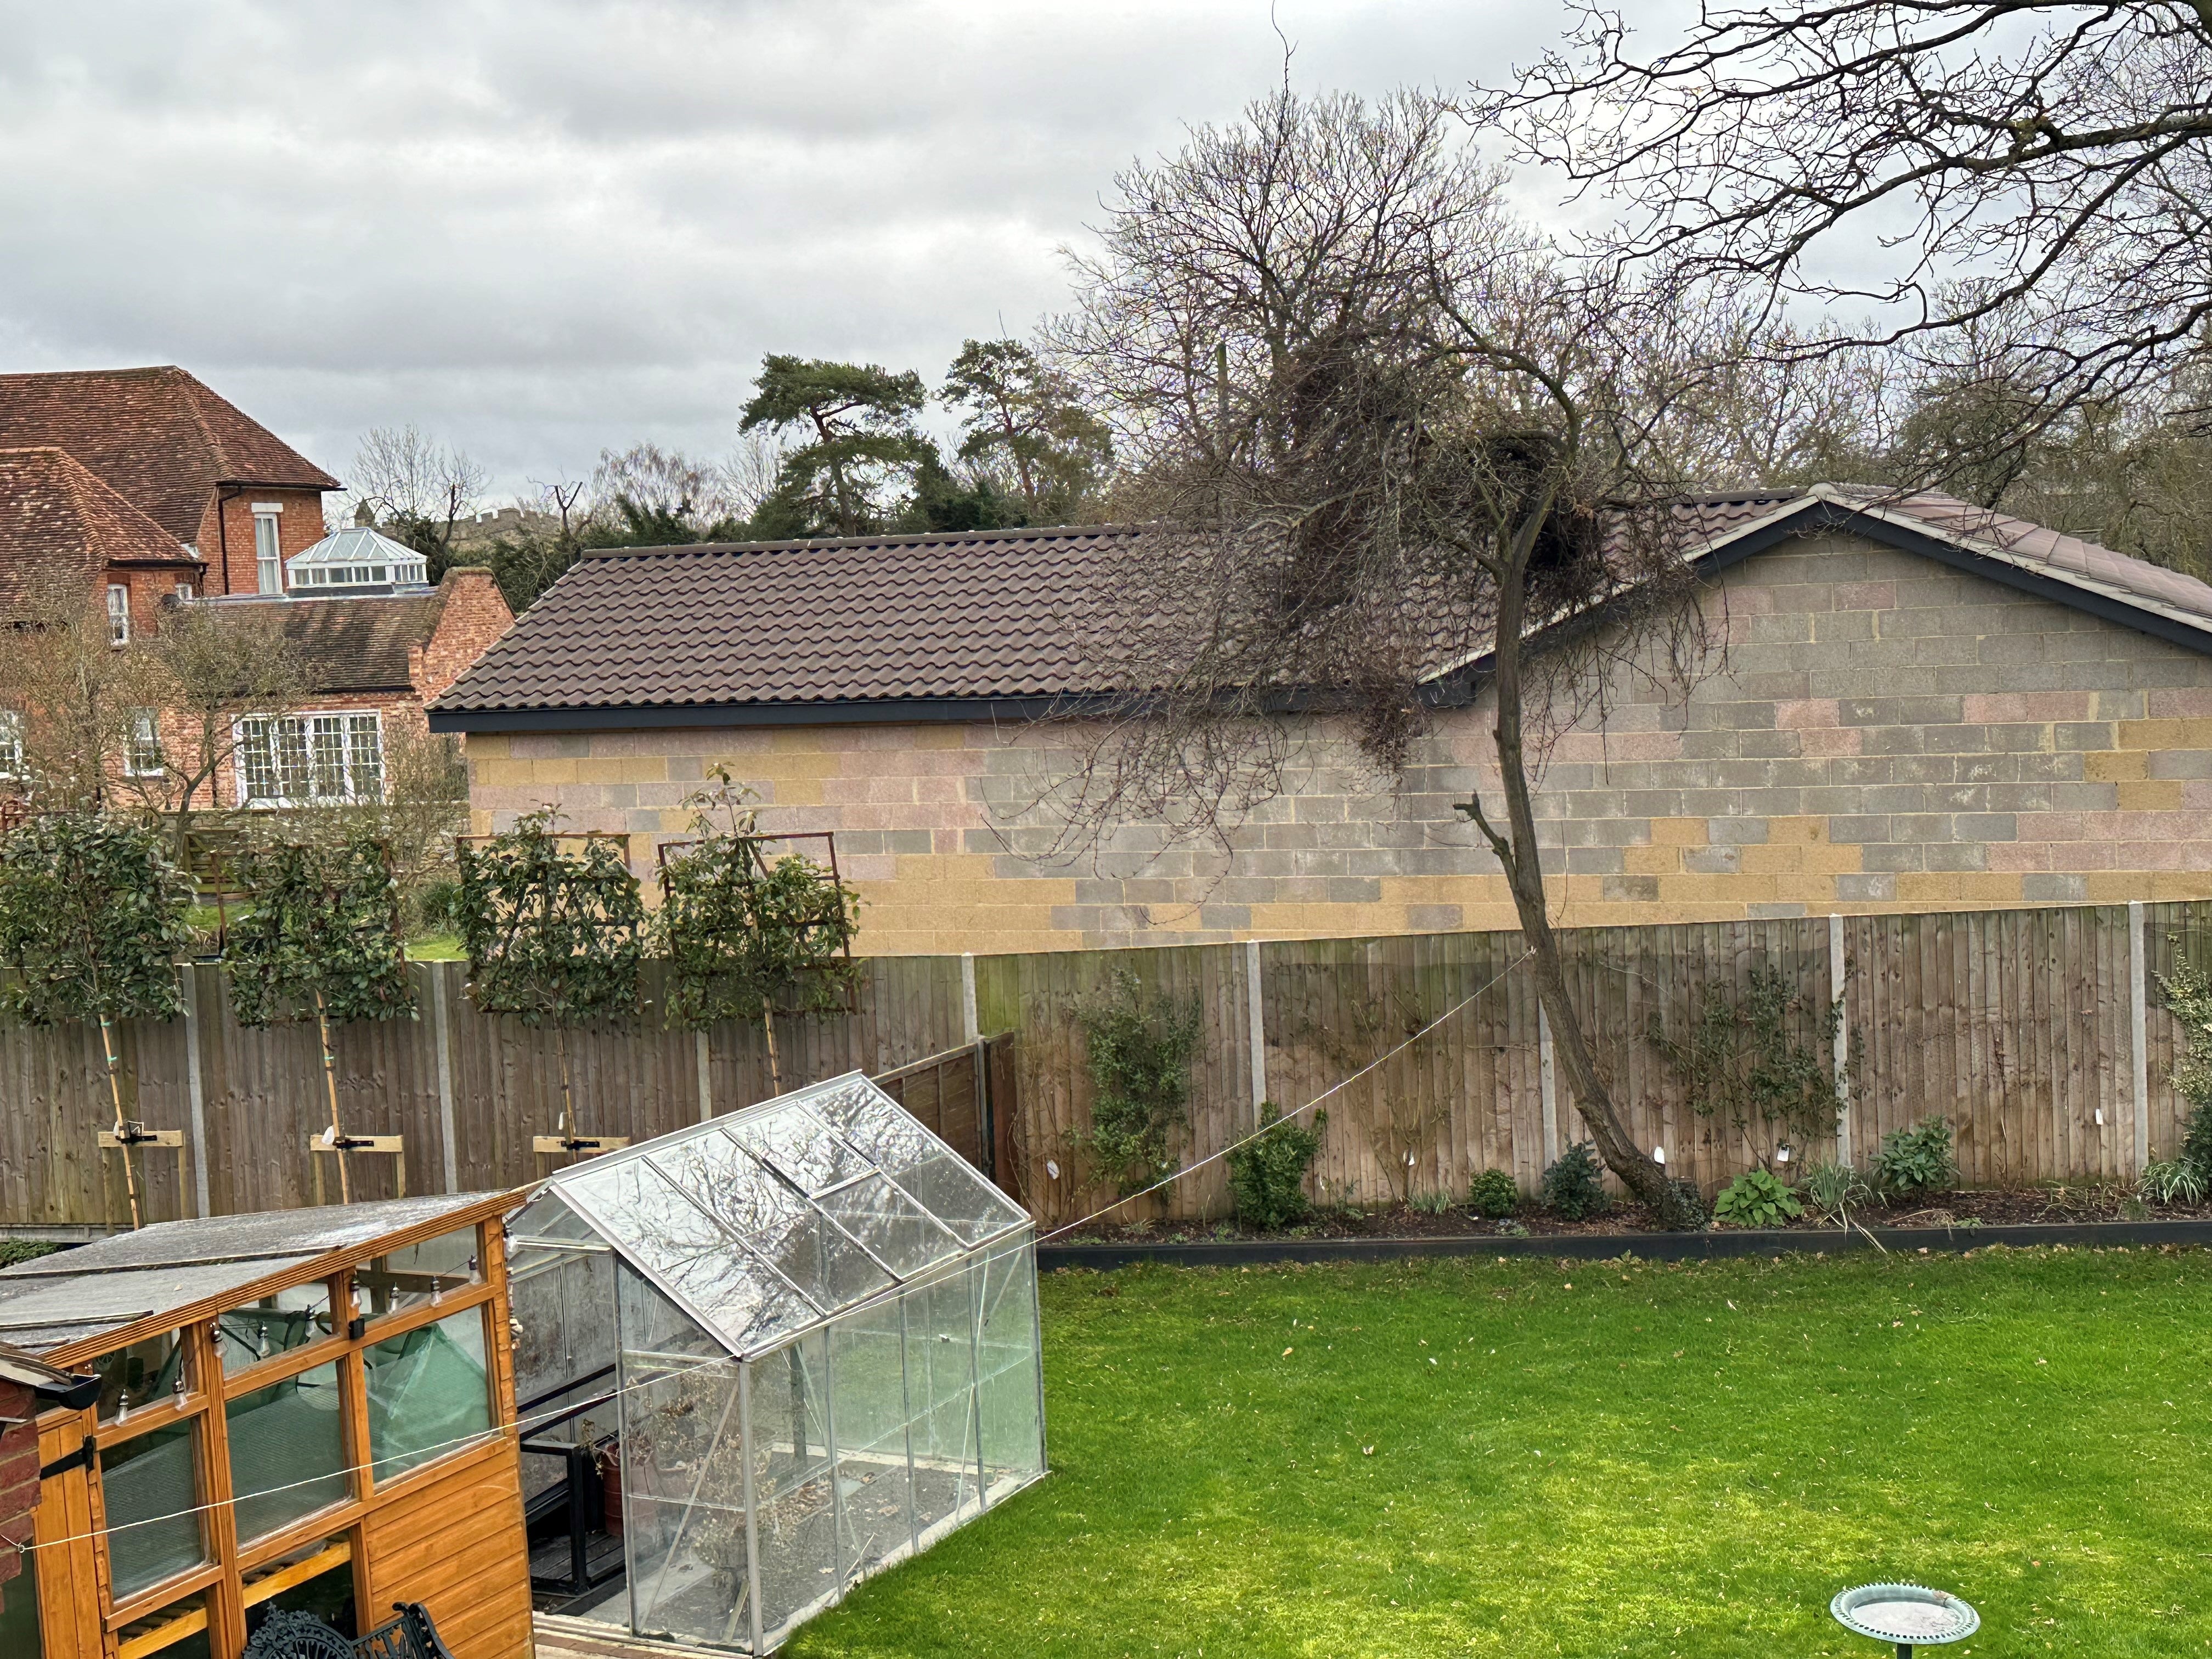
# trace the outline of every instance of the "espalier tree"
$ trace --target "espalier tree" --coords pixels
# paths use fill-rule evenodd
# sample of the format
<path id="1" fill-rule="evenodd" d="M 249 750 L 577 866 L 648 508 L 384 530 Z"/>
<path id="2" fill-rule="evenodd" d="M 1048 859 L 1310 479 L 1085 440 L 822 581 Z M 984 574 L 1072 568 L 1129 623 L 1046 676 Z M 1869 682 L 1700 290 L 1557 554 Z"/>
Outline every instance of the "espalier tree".
<path id="1" fill-rule="evenodd" d="M 159 834 L 149 825 L 84 810 L 33 817 L 0 840 L 0 953 L 11 974 L 0 992 L 0 1010 L 39 1027 L 79 1020 L 99 1024 L 133 1228 L 143 1223 L 131 1153 L 134 1128 L 125 1114 L 115 1023 L 133 1018 L 171 1018 L 182 1012 L 177 963 L 192 938 L 185 915 L 194 890 L 190 878 L 169 859 Z"/>
<path id="2" fill-rule="evenodd" d="M 710 773 L 714 787 L 686 797 L 696 839 L 664 849 L 661 876 L 664 898 L 656 931 L 671 967 L 666 1014 L 669 1023 L 696 1030 L 723 1020 L 758 1021 L 763 1029 L 773 1093 L 782 1091 L 775 1029 L 777 1012 L 804 1016 L 836 1012 L 847 1007 L 859 973 L 849 948 L 858 929 L 858 896 L 831 870 L 793 853 L 770 862 L 747 793 L 719 766 Z"/>
<path id="3" fill-rule="evenodd" d="M 554 1027 L 562 1089 L 559 1133 L 564 1143 L 576 1139 L 566 1032 L 583 1026 L 634 1018 L 640 1010 L 639 977 L 647 922 L 637 880 L 626 865 L 623 837 L 562 834 L 558 813 L 550 807 L 521 817 L 505 834 L 457 843 L 460 933 L 471 963 L 470 995 L 483 1012 L 510 1015 L 529 1027 Z"/>
<path id="4" fill-rule="evenodd" d="M 225 951 L 234 1012 L 241 1025 L 264 1026 L 315 1018 L 320 1042 L 330 1122 L 329 1140 L 337 1161 L 341 1202 L 351 1201 L 331 1029 L 333 1023 L 413 1016 L 415 1003 L 407 979 L 398 888 L 388 847 L 374 836 L 358 835 L 332 842 L 295 843 L 275 841 L 249 846 L 238 858 L 234 871 L 252 907 L 228 931 Z"/>

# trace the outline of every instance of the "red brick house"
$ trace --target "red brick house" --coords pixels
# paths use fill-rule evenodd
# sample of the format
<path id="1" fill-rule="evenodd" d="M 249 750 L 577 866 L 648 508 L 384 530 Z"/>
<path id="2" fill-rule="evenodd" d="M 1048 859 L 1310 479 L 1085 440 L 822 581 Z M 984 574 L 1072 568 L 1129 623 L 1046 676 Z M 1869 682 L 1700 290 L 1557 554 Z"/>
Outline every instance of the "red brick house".
<path id="1" fill-rule="evenodd" d="M 512 624 L 512 615 L 487 571 L 454 568 L 434 590 L 422 584 L 422 556 L 359 530 L 325 538 L 321 497 L 340 483 L 180 368 L 0 375 L 0 613 L 15 608 L 54 581 L 78 585 L 109 619 L 109 639 L 118 647 L 159 634 L 167 608 L 179 603 L 249 612 L 280 606 L 283 633 L 306 661 L 314 690 L 303 707 L 239 731 L 238 765 L 222 768 L 204 805 L 224 807 L 358 799 L 383 787 L 386 738 L 398 725 L 423 730 L 423 708 Z M 147 709 L 116 763 L 124 781 L 161 779 L 155 744 L 175 750 L 182 731 L 173 712 Z M 0 709 L 0 781 L 25 773 L 23 711 Z M 377 563 L 351 558 L 348 537 L 375 543 L 393 556 Z"/>
<path id="2" fill-rule="evenodd" d="M 340 483 L 179 367 L 0 375 L 0 448 L 58 447 L 195 556 L 204 568 L 195 591 L 210 595 L 283 592 L 283 561 L 308 548 L 324 535 L 321 497 Z M 173 580 L 123 574 L 134 626 L 154 625 L 154 606 L 173 588 Z M 0 544 L 0 562 L 9 562 L 9 550 Z"/>
<path id="3" fill-rule="evenodd" d="M 0 1654 L 29 1650 L 10 1644 L 21 1630 L 35 1633 L 33 1601 L 8 1589 L 8 1583 L 21 1575 L 25 1558 L 21 1551 L 31 1540 L 33 1516 L 42 1495 L 36 1419 L 41 1412 L 60 1405 L 81 1410 L 98 1395 L 98 1379 L 57 1369 L 21 1349 L 0 1342 Z"/>

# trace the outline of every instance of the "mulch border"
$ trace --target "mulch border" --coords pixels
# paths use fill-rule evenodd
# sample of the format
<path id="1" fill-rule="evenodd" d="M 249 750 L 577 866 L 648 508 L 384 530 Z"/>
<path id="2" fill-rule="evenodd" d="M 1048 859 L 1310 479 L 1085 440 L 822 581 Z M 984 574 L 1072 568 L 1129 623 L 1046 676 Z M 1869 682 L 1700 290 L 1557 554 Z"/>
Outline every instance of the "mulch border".
<path id="1" fill-rule="evenodd" d="M 1709 1230 L 1702 1232 L 1533 1235 L 1479 1235 L 1399 1238 L 1222 1240 L 1215 1242 L 1039 1245 L 1037 1254 L 1040 1272 L 1079 1268 L 1108 1270 L 1144 1262 L 1214 1267 L 1340 1261 L 1372 1262 L 1431 1257 L 1494 1256 L 1607 1260 L 1631 1255 L 1643 1260 L 1668 1261 L 1843 1252 L 1881 1248 L 1894 1254 L 2060 1245 L 2091 1248 L 2166 1244 L 2212 1246 L 2212 1219 L 2178 1220 L 1835 1230 Z"/>

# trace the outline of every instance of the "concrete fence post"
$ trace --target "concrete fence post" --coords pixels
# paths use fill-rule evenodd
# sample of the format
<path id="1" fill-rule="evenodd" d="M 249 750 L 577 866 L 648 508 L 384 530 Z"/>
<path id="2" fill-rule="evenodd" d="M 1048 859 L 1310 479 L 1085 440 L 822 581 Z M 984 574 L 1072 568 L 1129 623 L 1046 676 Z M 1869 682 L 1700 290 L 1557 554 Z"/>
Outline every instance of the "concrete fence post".
<path id="1" fill-rule="evenodd" d="M 1248 1018 L 1248 1041 L 1250 1091 L 1254 1124 L 1257 1127 L 1262 1106 L 1268 1097 L 1261 971 L 1261 949 L 1258 940 L 1247 940 L 1243 948 Z"/>
<path id="2" fill-rule="evenodd" d="M 201 1056 L 198 994 L 198 965 L 187 963 L 182 969 L 183 1015 L 191 1163 L 196 1217 L 206 1219 L 211 1213 L 210 1180 L 208 1161 L 207 1129 Z"/>
<path id="3" fill-rule="evenodd" d="M 450 994 L 447 982 L 453 972 L 445 963 L 427 963 L 432 987 L 434 1035 L 440 1116 L 441 1146 L 446 1192 L 456 1194 L 461 1190 L 455 1102 L 453 1078 Z"/>
<path id="4" fill-rule="evenodd" d="M 2129 902 L 2130 1018 L 2131 1055 L 2132 1122 L 2131 1153 L 2134 1172 L 2139 1176 L 2149 1160 L 2149 1113 L 2148 1077 L 2147 1023 L 2148 994 L 2143 902 Z"/>
<path id="5" fill-rule="evenodd" d="M 973 952 L 963 952 L 960 960 L 961 990 L 963 1046 L 972 1046 L 981 1041 L 981 1035 L 975 959 Z"/>
<path id="6" fill-rule="evenodd" d="M 708 1030 L 703 1027 L 695 1030 L 694 1052 L 700 1122 L 708 1121 L 714 1115 L 712 1095 L 710 1039 Z"/>
<path id="7" fill-rule="evenodd" d="M 1850 1033 L 1847 1011 L 1838 1021 L 1833 1040 L 1832 1073 L 1838 1109 L 1836 1130 L 1838 1162 L 1847 1166 L 1853 1164 L 1855 1152 L 1852 1103 L 1849 1081 Z M 1845 998 L 1847 973 L 1844 919 L 1839 914 L 1831 913 L 1828 918 L 1828 945 L 1831 996 L 1839 1003 Z"/>

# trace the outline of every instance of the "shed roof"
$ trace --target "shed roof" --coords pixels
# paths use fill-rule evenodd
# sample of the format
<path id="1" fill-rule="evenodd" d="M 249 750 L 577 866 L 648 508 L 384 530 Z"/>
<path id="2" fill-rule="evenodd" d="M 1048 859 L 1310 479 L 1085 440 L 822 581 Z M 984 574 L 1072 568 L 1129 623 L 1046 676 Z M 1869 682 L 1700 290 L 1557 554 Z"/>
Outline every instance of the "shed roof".
<path id="1" fill-rule="evenodd" d="M 1060 700 L 1119 690 L 1114 665 L 1085 646 L 1112 562 L 1154 532 L 1133 525 L 604 550 L 583 557 L 430 707 L 433 729 L 459 731 L 819 720 L 963 718 L 1036 712 Z M 1801 489 L 1732 492 L 1686 498 L 1676 508 L 1686 558 L 1723 563 L 1779 539 L 1839 525 L 2204 650 L 2212 650 L 2212 586 L 2076 538 L 1934 493 L 1900 494 L 1869 486 L 1823 484 Z"/>
<path id="2" fill-rule="evenodd" d="M 486 1194 L 424 1196 L 337 1206 L 161 1223 L 0 1269 L 0 1340 L 34 1352 L 48 1351 L 142 1319 L 183 1309 L 344 1250 L 485 1202 Z"/>
<path id="3" fill-rule="evenodd" d="M 1027 1213 L 858 1071 L 556 1174 L 507 1224 L 517 1243 L 608 1244 L 738 1358 L 763 1352 L 901 1284 L 933 1273 L 1030 1224 Z"/>

